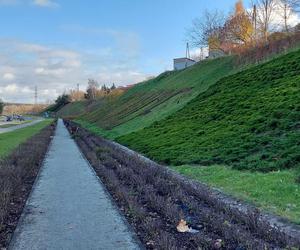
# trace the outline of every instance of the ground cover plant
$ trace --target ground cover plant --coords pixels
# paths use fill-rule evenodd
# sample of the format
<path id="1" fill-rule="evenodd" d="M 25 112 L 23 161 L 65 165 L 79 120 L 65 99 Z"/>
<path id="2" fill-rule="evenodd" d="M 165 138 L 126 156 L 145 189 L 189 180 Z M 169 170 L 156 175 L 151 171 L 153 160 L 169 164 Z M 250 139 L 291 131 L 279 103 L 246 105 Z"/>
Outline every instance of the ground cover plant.
<path id="1" fill-rule="evenodd" d="M 55 129 L 55 122 L 50 125 L 48 120 L 48 125 L 42 129 L 35 131 L 35 135 L 30 138 L 16 148 L 7 156 L 0 160 L 0 248 L 3 249 L 8 246 L 12 233 L 16 227 L 24 206 L 28 197 L 32 187 L 43 161 L 53 134 Z"/>
<path id="2" fill-rule="evenodd" d="M 230 165 L 239 170 L 256 170 L 266 172 L 300 167 L 300 107 L 299 103 L 300 93 L 300 51 L 298 50 L 261 65 L 256 66 L 224 78 L 193 100 L 181 110 L 165 119 L 137 132 L 117 138 L 117 141 L 145 154 L 158 161 L 173 165 L 192 164 L 206 165 L 219 164 Z"/>
<path id="3" fill-rule="evenodd" d="M 274 171 L 266 173 L 247 171 L 241 171 L 233 169 L 227 166 L 193 166 L 185 165 L 183 166 L 176 166 L 172 168 L 181 174 L 198 181 L 206 183 L 215 188 L 220 189 L 224 192 L 247 202 L 253 204 L 263 210 L 286 218 L 295 223 L 300 224 L 300 201 L 299 184 L 295 182 L 295 175 L 298 175 L 297 170 L 292 170 Z"/>
<path id="4" fill-rule="evenodd" d="M 154 122 L 162 119 L 182 108 L 188 102 L 212 85 L 219 79 L 240 69 L 235 65 L 233 57 L 225 57 L 223 58 L 203 61 L 187 69 L 179 71 L 166 72 L 155 78 L 136 85 L 117 98 L 99 103 L 75 120 L 83 126 L 89 126 L 100 127 L 99 133 L 113 139 L 118 136 L 132 132 L 150 125 Z M 72 111 L 76 110 L 76 103 L 73 108 L 71 103 L 64 108 L 76 114 Z M 81 109 L 79 107 L 77 115 L 81 113 Z M 65 109 L 63 115 L 68 113 Z"/>
<path id="5" fill-rule="evenodd" d="M 28 127 L 16 130 L 11 132 L 0 134 L 0 158 L 2 158 L 6 156 L 14 149 L 20 144 L 24 142 L 32 136 L 51 123 L 54 120 L 48 119 Z"/>
<path id="6" fill-rule="evenodd" d="M 92 134 L 86 130 L 82 129 L 69 120 L 66 124 L 82 151 L 89 161 L 114 198 L 120 208 L 124 213 L 147 249 L 270 249 L 290 247 L 300 247 L 300 242 L 296 239 L 292 239 L 275 227 L 271 227 L 266 221 L 262 220 L 257 210 L 251 209 L 243 212 L 228 205 L 223 201 L 213 196 L 210 190 L 204 186 L 199 184 L 196 189 L 190 182 L 185 181 L 166 168 L 144 160 L 137 156 L 129 153 L 112 143 Z M 194 231 L 183 233 L 177 232 L 176 227 L 181 219 L 185 220 Z"/>
<path id="7" fill-rule="evenodd" d="M 58 109 L 57 115 L 60 116 L 66 116 L 68 117 L 73 116 L 77 116 L 83 114 L 86 110 L 87 104 L 88 106 L 88 101 L 75 101 L 77 102 L 73 102 L 66 105 L 59 110 Z"/>

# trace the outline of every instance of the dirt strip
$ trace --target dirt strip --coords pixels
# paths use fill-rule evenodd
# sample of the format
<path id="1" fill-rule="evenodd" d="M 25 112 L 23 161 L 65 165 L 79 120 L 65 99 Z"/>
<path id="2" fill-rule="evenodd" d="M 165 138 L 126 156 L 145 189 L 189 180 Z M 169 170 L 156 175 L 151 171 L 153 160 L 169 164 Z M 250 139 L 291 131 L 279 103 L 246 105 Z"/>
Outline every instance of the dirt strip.
<path id="1" fill-rule="evenodd" d="M 213 191 L 204 185 L 188 180 L 157 164 L 129 151 L 118 145 L 94 135 L 72 123 L 68 122 L 69 129 L 74 133 L 74 137 L 83 152 L 92 165 L 99 176 L 113 196 L 121 209 L 135 229 L 147 249 L 278 249 L 300 247 L 299 238 L 288 234 L 265 219 L 258 210 L 247 206 L 243 209 L 229 204 L 228 200 L 224 200 Z M 176 227 L 181 219 L 187 222 L 188 228 L 185 233 L 179 233 Z"/>

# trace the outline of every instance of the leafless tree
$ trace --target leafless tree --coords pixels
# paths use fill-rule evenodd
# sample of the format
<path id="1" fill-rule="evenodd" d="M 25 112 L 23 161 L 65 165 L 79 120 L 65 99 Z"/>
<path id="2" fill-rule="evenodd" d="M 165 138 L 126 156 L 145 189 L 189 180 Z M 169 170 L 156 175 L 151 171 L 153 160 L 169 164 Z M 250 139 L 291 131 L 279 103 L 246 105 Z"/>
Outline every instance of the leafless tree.
<path id="1" fill-rule="evenodd" d="M 278 4 L 278 0 L 256 0 L 255 4 L 257 7 L 257 12 L 258 10 L 257 17 L 258 18 L 257 20 L 263 37 L 266 42 L 267 42 L 271 24 L 272 20 L 272 17 L 276 9 Z"/>
<path id="2" fill-rule="evenodd" d="M 221 12 L 217 10 L 210 12 L 206 10 L 202 15 L 202 17 L 194 20 L 191 28 L 187 30 L 187 37 L 190 43 L 195 47 L 206 47 L 209 43 L 209 39 L 213 36 L 219 36 L 222 29 L 223 29 L 224 25 L 226 19 L 224 14 Z"/>
<path id="3" fill-rule="evenodd" d="M 300 5 L 300 0 L 279 0 L 278 2 L 278 6 L 279 12 L 282 18 L 283 18 L 284 24 L 283 22 L 285 32 L 289 32 L 290 30 L 289 21 L 290 19 L 293 15 L 294 14 L 299 11 Z"/>
<path id="4" fill-rule="evenodd" d="M 92 100 L 96 99 L 97 93 L 97 91 L 99 87 L 99 85 L 97 81 L 93 79 L 88 79 L 87 97 L 88 99 L 92 99 Z"/>
<path id="5" fill-rule="evenodd" d="M 0 116 L 2 114 L 4 107 L 4 103 L 0 98 Z"/>
<path id="6" fill-rule="evenodd" d="M 69 95 L 72 102 L 75 101 L 80 101 L 84 99 L 85 97 L 85 93 L 83 91 L 77 90 L 70 90 Z"/>

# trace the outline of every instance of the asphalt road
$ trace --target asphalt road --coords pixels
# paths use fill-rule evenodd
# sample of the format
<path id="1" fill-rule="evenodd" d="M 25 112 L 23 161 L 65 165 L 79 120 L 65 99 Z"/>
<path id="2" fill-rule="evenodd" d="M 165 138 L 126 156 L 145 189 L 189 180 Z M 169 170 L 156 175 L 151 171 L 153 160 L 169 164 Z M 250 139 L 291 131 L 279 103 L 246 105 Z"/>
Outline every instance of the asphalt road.
<path id="1" fill-rule="evenodd" d="M 45 119 L 39 119 L 35 120 L 31 121 L 33 122 L 21 124 L 20 125 L 16 125 L 11 127 L 5 128 L 0 128 L 0 134 L 3 133 L 11 132 L 15 130 L 23 128 L 34 125 L 44 120 Z"/>
<path id="2" fill-rule="evenodd" d="M 24 210 L 18 226 L 15 232 L 11 243 L 9 249 L 18 250 L 22 249 L 39 250 L 53 249 L 57 250 L 94 249 L 113 250 L 140 249 L 133 233 L 126 222 L 112 202 L 103 185 L 97 177 L 87 162 L 82 156 L 77 146 L 70 136 L 67 130 L 60 119 L 51 145 L 43 167 Z"/>

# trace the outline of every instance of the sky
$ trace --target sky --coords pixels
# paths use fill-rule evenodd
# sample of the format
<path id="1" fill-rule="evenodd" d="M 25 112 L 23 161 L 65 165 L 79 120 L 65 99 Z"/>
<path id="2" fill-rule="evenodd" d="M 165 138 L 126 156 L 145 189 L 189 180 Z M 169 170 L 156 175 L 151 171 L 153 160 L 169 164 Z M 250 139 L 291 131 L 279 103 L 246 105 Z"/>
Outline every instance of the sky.
<path id="1" fill-rule="evenodd" d="M 205 9 L 219 9 L 227 12 L 233 9 L 235 0 L 217 0 L 213 1 L 201 0 L 89 0 L 82 1 L 78 0 L 0 0 L 0 98 L 7 102 L 30 103 L 34 102 L 34 86 L 38 87 L 38 101 L 42 103 L 54 100 L 59 94 L 75 88 L 78 83 L 82 90 L 86 90 L 88 78 L 93 78 L 101 84 L 110 85 L 114 83 L 118 86 L 136 83 L 167 70 L 172 69 L 172 62 L 173 58 L 185 56 L 186 30 L 191 26 L 192 20 L 200 16 Z M 249 1 L 244 1 L 246 6 Z"/>

